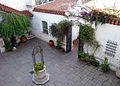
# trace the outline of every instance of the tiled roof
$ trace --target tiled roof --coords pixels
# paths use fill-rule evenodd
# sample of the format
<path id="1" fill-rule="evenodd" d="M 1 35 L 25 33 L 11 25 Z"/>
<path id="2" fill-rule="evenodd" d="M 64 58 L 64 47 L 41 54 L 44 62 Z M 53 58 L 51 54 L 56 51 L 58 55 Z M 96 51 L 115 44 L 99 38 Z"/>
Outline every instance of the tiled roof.
<path id="1" fill-rule="evenodd" d="M 56 14 L 61 15 L 65 15 L 65 11 L 68 9 L 69 3 L 71 6 L 72 7 L 76 4 L 78 0 L 55 0 L 55 1 L 48 3 L 35 7 L 33 11 L 47 13 Z"/>
<path id="2" fill-rule="evenodd" d="M 23 10 L 25 11 L 21 11 L 21 13 L 27 16 L 32 17 L 34 15 L 27 10 Z"/>
<path id="3" fill-rule="evenodd" d="M 17 14 L 23 14 L 29 17 L 32 17 L 33 16 L 30 12 L 26 10 L 24 11 L 20 11 L 7 6 L 0 3 L 0 9 L 4 10 L 5 11 Z"/>

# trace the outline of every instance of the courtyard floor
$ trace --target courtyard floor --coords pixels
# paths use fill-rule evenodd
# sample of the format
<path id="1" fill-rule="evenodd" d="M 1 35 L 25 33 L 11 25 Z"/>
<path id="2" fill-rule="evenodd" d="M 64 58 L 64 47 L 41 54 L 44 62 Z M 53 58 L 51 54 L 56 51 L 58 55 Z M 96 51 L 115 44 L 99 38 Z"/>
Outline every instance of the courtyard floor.
<path id="1" fill-rule="evenodd" d="M 16 49 L 18 50 L 15 51 L 2 54 L 0 54 L 0 86 L 37 86 L 32 81 L 32 74 L 30 73 L 32 70 L 32 50 L 37 41 L 39 41 L 42 48 L 43 48 L 45 60 L 45 64 L 47 67 L 47 71 L 50 75 L 50 79 L 49 82 L 44 85 L 37 85 L 40 86 L 120 86 L 120 79 L 116 78 L 115 73 L 111 71 L 107 73 L 102 73 L 100 69 L 100 68 L 92 66 L 80 61 L 77 57 L 77 50 L 73 49 L 70 53 L 65 53 L 61 51 L 56 49 L 53 47 L 49 47 L 47 43 L 42 41 L 39 39 L 35 38 L 35 39 L 30 40 L 25 43 L 21 44 L 21 46 Z"/>

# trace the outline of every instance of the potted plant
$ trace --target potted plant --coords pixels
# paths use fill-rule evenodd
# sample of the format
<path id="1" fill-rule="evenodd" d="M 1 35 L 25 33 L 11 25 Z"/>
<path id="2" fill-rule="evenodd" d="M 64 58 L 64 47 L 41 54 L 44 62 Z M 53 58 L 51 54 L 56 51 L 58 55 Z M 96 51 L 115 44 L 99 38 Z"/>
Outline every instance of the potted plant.
<path id="1" fill-rule="evenodd" d="M 88 53 L 86 53 L 85 56 L 85 60 L 89 65 L 90 63 L 90 57 Z"/>
<path id="2" fill-rule="evenodd" d="M 98 62 L 95 58 L 91 63 L 92 65 L 97 67 L 98 65 L 99 67 L 99 60 Z"/>
<path id="3" fill-rule="evenodd" d="M 81 61 L 84 61 L 85 59 L 85 53 L 82 51 L 78 51 L 78 55 L 80 56 Z"/>
<path id="4" fill-rule="evenodd" d="M 34 71 L 37 75 L 38 73 L 38 72 L 44 69 L 44 62 L 36 62 L 35 65 Z"/>
<path id="5" fill-rule="evenodd" d="M 106 57 L 104 61 L 101 65 L 102 72 L 106 72 L 110 70 L 109 64 L 108 63 L 108 59 Z"/>
<path id="6" fill-rule="evenodd" d="M 50 45 L 48 46 L 52 46 L 50 47 L 54 46 L 54 44 L 53 40 L 49 40 L 48 44 Z"/>

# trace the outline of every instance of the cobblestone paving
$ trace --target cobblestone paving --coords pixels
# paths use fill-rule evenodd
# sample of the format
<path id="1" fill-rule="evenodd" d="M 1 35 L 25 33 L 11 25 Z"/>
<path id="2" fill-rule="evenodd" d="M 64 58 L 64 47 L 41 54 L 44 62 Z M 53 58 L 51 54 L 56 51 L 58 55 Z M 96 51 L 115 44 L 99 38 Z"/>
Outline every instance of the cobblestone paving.
<path id="1" fill-rule="evenodd" d="M 29 73 L 32 69 L 32 59 L 31 55 L 33 47 L 34 46 L 36 41 L 40 41 L 40 43 L 44 49 L 45 63 L 47 67 L 47 71 L 50 75 L 50 79 L 49 82 L 42 86 L 120 86 L 120 79 L 116 78 L 115 73 L 111 71 L 108 73 L 102 73 L 98 67 L 97 68 L 80 61 L 77 57 L 77 52 L 76 50 L 72 50 L 69 54 L 68 52 L 67 54 L 54 48 L 55 47 L 49 47 L 48 44 L 38 39 L 34 39 L 27 42 L 28 43 L 21 44 L 21 45 L 16 51 L 12 52 L 4 53 L 5 54 L 0 54 L 0 86 L 36 86 L 32 81 L 32 75 Z M 40 86 L 42 85 L 38 85 Z"/>

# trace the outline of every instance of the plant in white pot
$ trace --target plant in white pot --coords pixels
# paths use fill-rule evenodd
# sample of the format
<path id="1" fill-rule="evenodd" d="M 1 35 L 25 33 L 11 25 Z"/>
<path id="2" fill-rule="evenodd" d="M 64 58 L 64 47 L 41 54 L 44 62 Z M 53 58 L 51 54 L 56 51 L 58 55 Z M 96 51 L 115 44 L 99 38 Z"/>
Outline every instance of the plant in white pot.
<path id="1" fill-rule="evenodd" d="M 35 84 L 44 84 L 49 81 L 49 75 L 46 71 L 46 66 L 44 64 L 43 51 L 41 47 L 39 46 L 38 46 L 34 48 L 33 51 L 32 58 L 33 56 L 33 67 L 34 65 L 33 71 L 34 69 L 34 74 L 32 80 Z M 41 56 L 41 62 L 39 61 L 36 62 L 35 56 L 36 54 L 40 54 Z"/>

